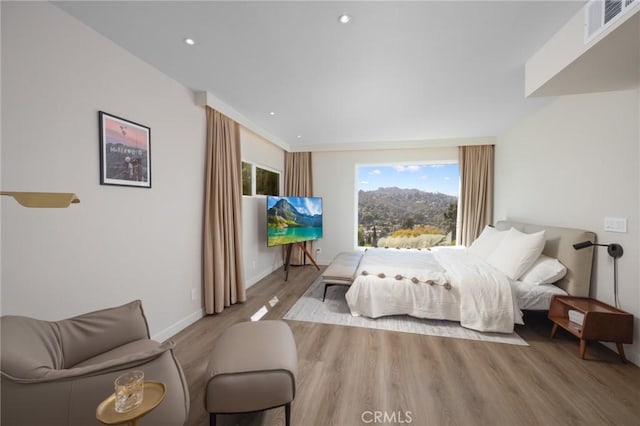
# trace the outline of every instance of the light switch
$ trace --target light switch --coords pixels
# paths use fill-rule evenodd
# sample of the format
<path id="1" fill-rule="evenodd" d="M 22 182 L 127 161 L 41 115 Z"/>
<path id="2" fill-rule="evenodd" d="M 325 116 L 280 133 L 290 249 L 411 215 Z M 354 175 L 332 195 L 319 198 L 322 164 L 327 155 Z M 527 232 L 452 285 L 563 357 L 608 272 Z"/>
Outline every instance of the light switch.
<path id="1" fill-rule="evenodd" d="M 606 217 L 604 220 L 604 230 L 609 232 L 613 232 L 626 233 L 627 231 L 627 218 L 616 218 Z"/>

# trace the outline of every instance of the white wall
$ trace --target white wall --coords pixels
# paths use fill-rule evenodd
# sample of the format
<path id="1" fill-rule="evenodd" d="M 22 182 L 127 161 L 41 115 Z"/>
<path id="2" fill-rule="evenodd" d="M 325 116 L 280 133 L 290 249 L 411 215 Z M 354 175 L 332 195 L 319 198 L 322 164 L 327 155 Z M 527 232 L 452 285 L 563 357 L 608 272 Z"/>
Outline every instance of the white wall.
<path id="1" fill-rule="evenodd" d="M 2 197 L 2 291 L 1 314 L 18 314 L 53 320 L 141 298 L 153 335 L 160 339 L 168 337 L 201 316 L 201 241 L 205 140 L 205 115 L 203 109 L 194 104 L 192 92 L 80 23 L 53 5 L 42 2 L 2 3 L 2 190 L 76 192 L 82 202 L 65 209 L 28 209 L 20 207 L 10 198 Z M 131 188 L 99 185 L 98 109 L 151 127 L 152 189 Z M 192 301 L 190 291 L 196 288 L 196 300 Z"/>
<path id="2" fill-rule="evenodd" d="M 592 4 L 587 4 L 575 15 L 525 63 L 525 96 L 555 96 L 561 94 L 573 94 L 631 89 L 636 86 L 638 81 L 638 26 L 640 22 L 640 8 L 634 7 L 627 8 L 623 14 L 618 16 L 585 44 L 585 17 Z"/>
<path id="3" fill-rule="evenodd" d="M 640 90 L 624 91 L 560 97 L 500 136 L 496 145 L 495 190 L 495 219 L 510 218 L 534 223 L 581 228 L 596 232 L 600 243 L 620 243 L 624 249 L 624 255 L 619 260 L 619 298 L 623 309 L 636 315 L 634 345 L 625 347 L 629 359 L 640 366 L 640 263 L 640 175 L 639 171 L 640 157 Z M 595 264 L 590 295 L 613 305 L 613 262 L 604 249 L 596 250 Z M 603 227 L 604 217 L 622 217 L 628 219 L 628 233 L 604 232 Z"/>
<path id="4" fill-rule="evenodd" d="M 283 263 L 281 247 L 267 247 L 266 228 L 266 196 L 242 196 L 243 234 L 243 249 L 245 268 L 246 286 L 249 287 L 280 267 Z M 273 170 L 281 172 L 280 187 L 282 191 L 284 180 L 284 150 L 245 128 L 241 127 L 240 137 L 241 141 L 242 160 Z"/>
<path id="5" fill-rule="evenodd" d="M 314 244 L 316 250 L 320 248 L 321 252 L 316 259 L 320 264 L 328 264 L 338 252 L 354 250 L 357 246 L 357 187 L 356 183 L 357 167 L 361 165 L 376 164 L 447 162 L 458 162 L 457 142 L 450 139 L 449 146 L 415 149 L 313 152 L 313 170 L 314 196 L 323 197 L 323 238 Z M 495 142 L 493 138 L 478 138 L 474 140 L 465 139 L 461 144 L 489 144 Z"/>

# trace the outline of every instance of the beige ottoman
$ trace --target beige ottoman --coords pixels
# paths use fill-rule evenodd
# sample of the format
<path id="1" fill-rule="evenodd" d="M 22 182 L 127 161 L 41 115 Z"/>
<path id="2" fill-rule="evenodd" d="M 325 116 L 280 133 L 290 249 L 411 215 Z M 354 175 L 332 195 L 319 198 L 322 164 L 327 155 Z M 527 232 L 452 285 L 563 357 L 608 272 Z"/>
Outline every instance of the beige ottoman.
<path id="1" fill-rule="evenodd" d="M 206 409 L 210 414 L 210 426 L 216 426 L 216 414 L 256 412 L 285 405 L 286 425 L 290 425 L 291 403 L 295 396 L 295 379 L 297 372 L 297 352 L 293 335 L 288 325 L 282 321 L 266 321 L 244 322 L 230 327 L 217 339 L 208 364 L 205 399 Z"/>

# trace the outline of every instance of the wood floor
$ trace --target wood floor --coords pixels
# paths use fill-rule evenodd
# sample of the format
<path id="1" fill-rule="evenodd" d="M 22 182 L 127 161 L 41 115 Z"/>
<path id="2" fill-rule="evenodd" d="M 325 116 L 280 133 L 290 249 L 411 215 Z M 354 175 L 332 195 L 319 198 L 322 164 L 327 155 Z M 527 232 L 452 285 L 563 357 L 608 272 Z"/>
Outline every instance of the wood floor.
<path id="1" fill-rule="evenodd" d="M 616 353 L 597 343 L 588 344 L 585 361 L 578 358 L 578 340 L 562 331 L 553 339 L 548 338 L 552 326 L 545 316 L 526 313 L 527 326 L 518 326 L 517 331 L 531 346 L 527 347 L 295 321 L 288 321 L 296 340 L 299 362 L 296 397 L 292 405 L 292 426 L 334 425 L 343 426 L 374 424 L 457 425 L 640 425 L 640 368 L 631 364 L 622 364 Z M 248 302 L 230 307 L 220 314 L 203 318 L 175 336 L 177 357 L 185 370 L 191 397 L 191 408 L 188 426 L 208 426 L 208 416 L 204 409 L 204 378 L 208 354 L 221 332 L 234 323 L 246 321 L 263 307 L 268 311 L 262 319 L 280 319 L 320 273 L 313 267 L 292 268 L 288 283 L 280 270 L 248 289 Z M 284 408 L 276 408 L 263 413 L 218 416 L 218 425 L 284 425 Z"/>

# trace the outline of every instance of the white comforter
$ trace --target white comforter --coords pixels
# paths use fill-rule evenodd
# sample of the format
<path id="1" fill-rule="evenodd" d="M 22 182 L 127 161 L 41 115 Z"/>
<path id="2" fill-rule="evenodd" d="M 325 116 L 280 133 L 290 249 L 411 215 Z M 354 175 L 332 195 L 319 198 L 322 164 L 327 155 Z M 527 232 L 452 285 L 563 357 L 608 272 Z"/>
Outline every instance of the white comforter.
<path id="1" fill-rule="evenodd" d="M 484 332 L 512 332 L 514 323 L 522 323 L 521 314 L 512 295 L 510 281 L 505 275 L 465 249 L 443 249 L 433 252 L 405 250 L 369 249 L 363 256 L 354 281 L 346 295 L 347 302 L 353 315 L 362 315 L 375 318 L 380 316 L 407 314 L 416 317 L 460 321 L 462 326 Z"/>

